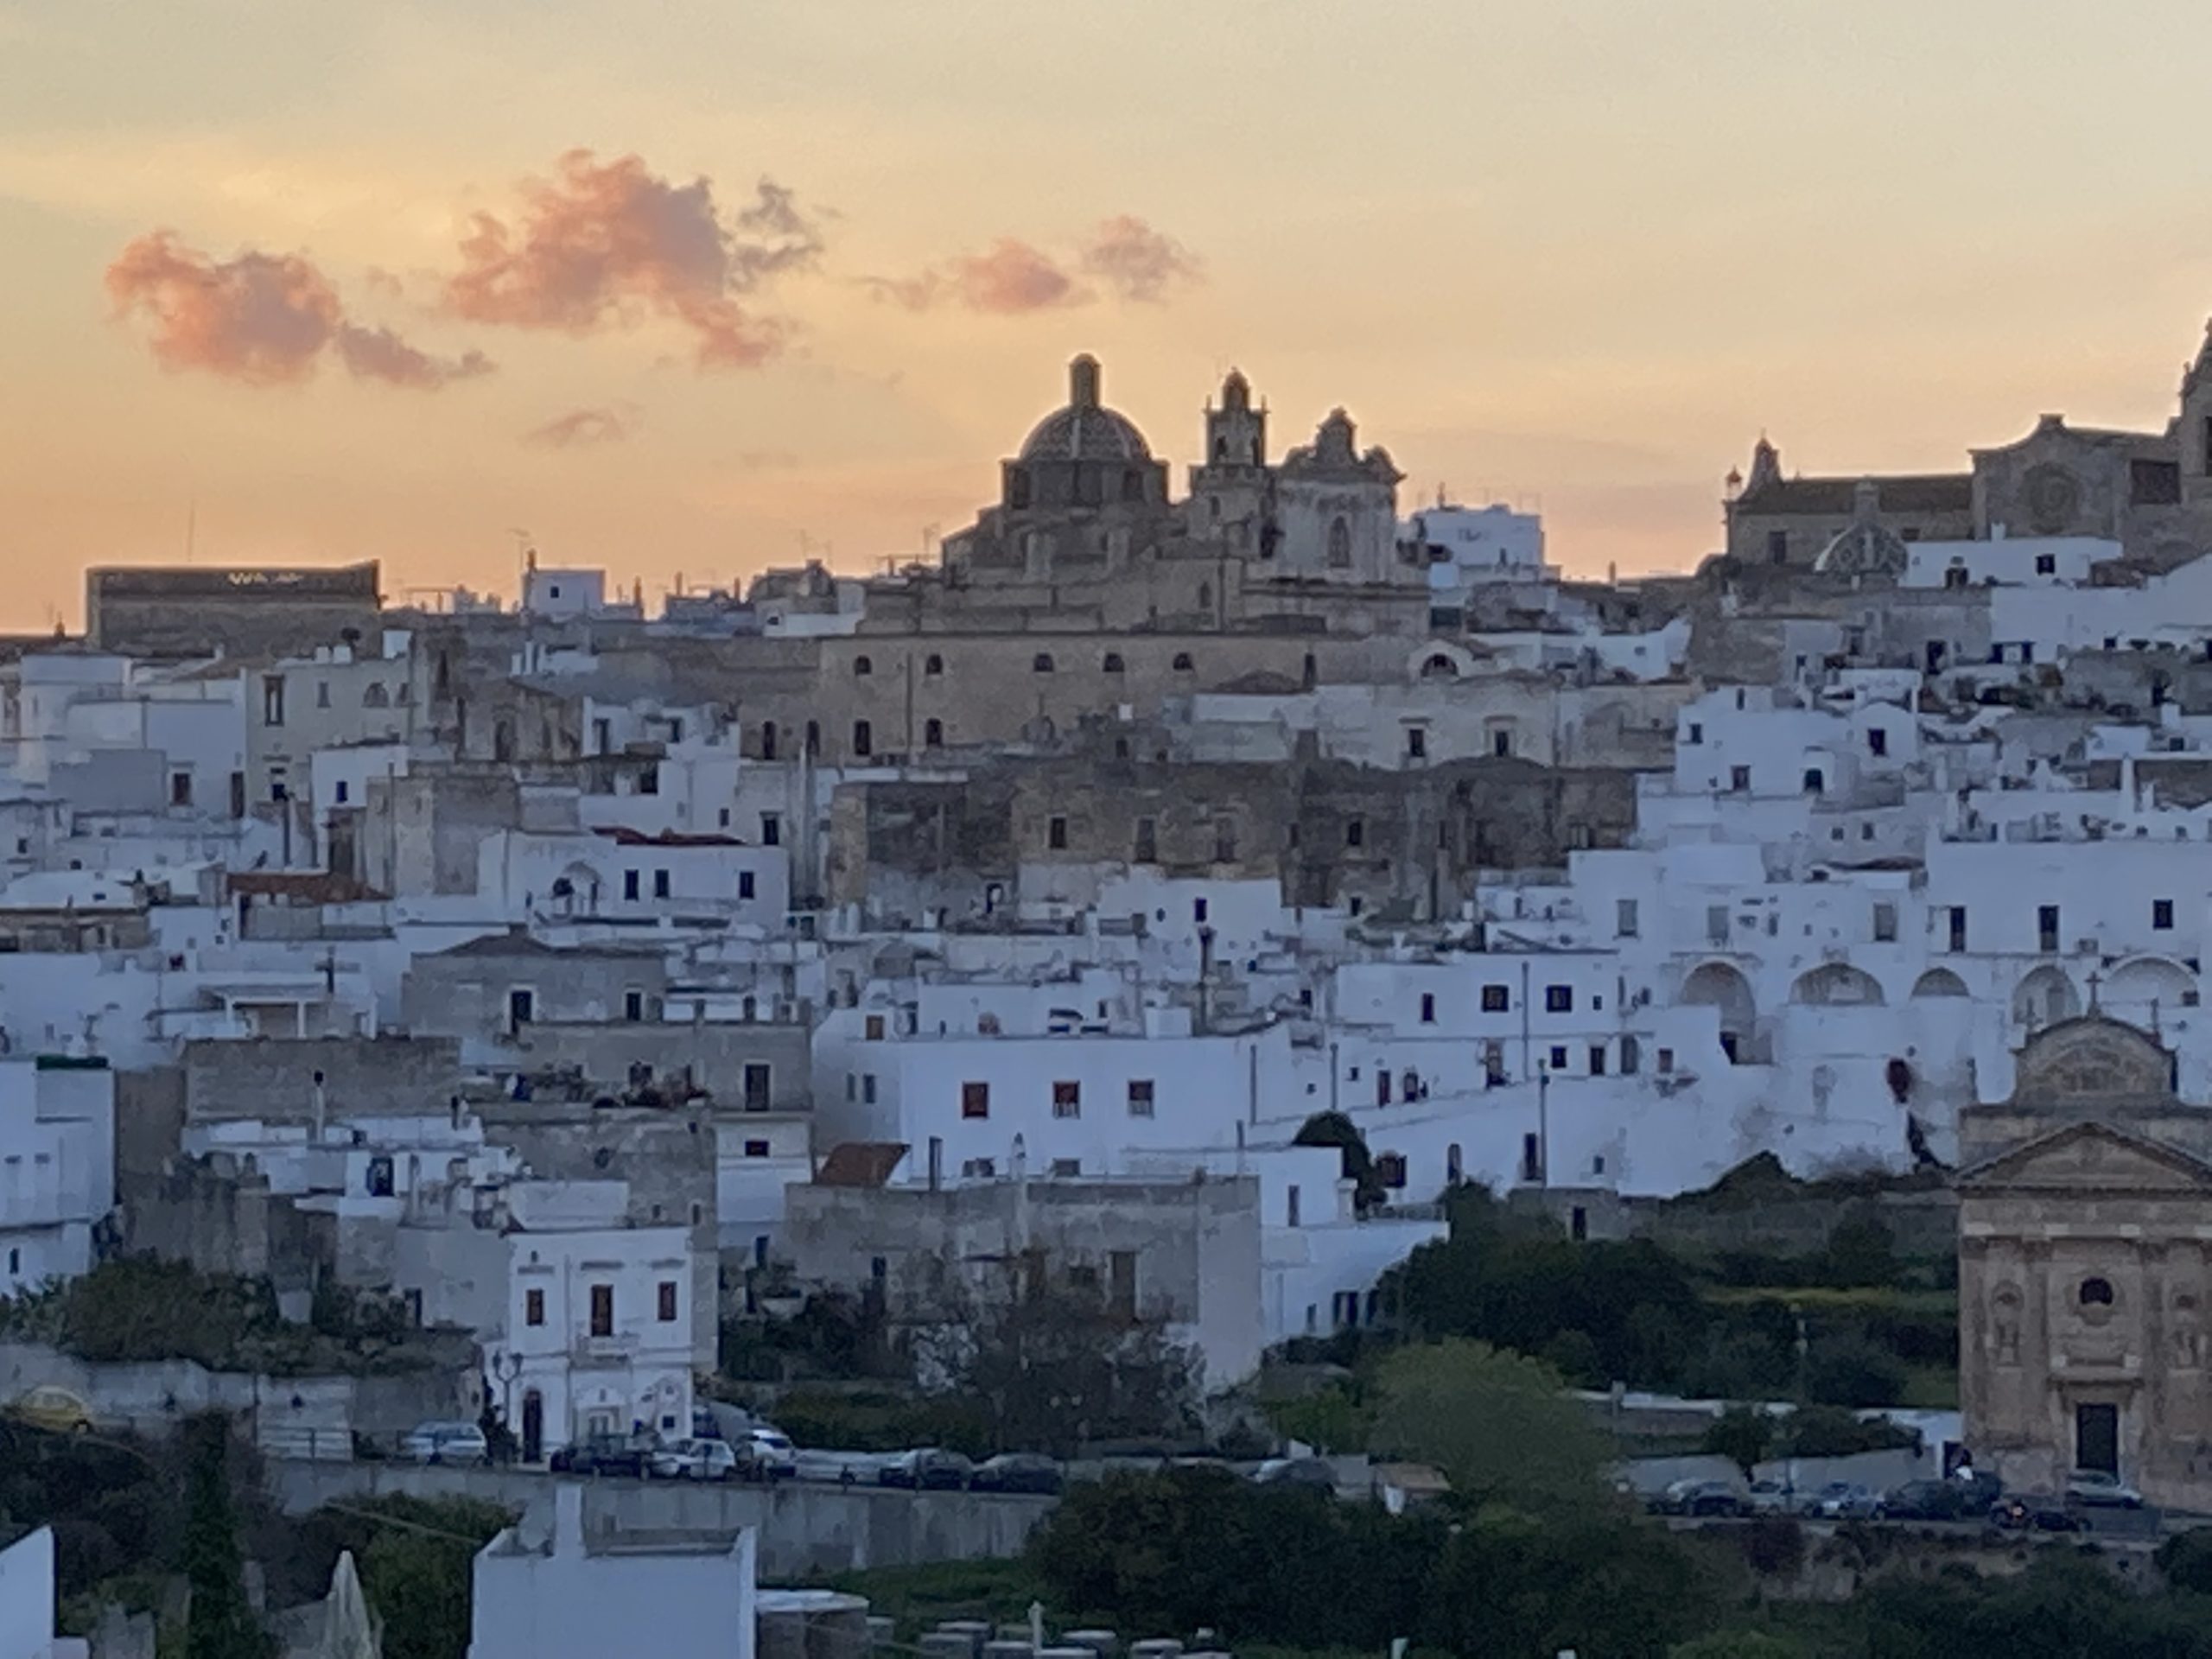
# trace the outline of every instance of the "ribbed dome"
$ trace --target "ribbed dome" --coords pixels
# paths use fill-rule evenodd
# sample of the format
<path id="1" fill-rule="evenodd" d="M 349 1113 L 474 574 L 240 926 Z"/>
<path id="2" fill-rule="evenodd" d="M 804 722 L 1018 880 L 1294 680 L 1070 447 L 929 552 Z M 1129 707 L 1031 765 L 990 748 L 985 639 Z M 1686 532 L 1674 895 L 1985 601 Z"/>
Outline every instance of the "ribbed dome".
<path id="1" fill-rule="evenodd" d="M 1045 417 L 1032 431 L 1019 451 L 1020 461 L 1092 461 L 1115 462 L 1144 462 L 1151 459 L 1147 442 L 1134 423 L 1117 411 L 1103 407 L 1099 400 L 1099 365 L 1088 355 L 1077 357 L 1070 365 L 1070 404 Z"/>

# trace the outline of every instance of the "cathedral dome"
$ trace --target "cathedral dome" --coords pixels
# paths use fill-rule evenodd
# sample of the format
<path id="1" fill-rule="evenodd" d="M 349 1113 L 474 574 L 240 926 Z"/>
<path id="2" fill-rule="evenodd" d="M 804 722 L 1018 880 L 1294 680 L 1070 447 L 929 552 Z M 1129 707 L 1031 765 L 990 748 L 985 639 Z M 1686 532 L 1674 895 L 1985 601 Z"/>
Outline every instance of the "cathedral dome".
<path id="1" fill-rule="evenodd" d="M 1032 431 L 1019 451 L 1020 461 L 1077 461 L 1137 463 L 1151 460 L 1148 444 L 1134 423 L 1116 410 L 1103 407 L 1099 400 L 1099 365 L 1086 354 L 1075 359 L 1070 367 L 1070 400 L 1067 405 L 1046 416 Z"/>

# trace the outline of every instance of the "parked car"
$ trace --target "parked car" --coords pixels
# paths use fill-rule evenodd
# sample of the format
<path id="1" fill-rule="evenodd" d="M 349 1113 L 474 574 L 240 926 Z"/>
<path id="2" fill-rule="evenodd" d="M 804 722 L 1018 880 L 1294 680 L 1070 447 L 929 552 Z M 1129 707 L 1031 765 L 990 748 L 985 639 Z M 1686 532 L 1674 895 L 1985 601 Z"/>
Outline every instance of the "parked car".
<path id="1" fill-rule="evenodd" d="M 1065 1482 L 1063 1469 L 1056 1460 L 1042 1455 L 1015 1453 L 995 1456 L 976 1467 L 970 1482 L 972 1491 L 1054 1495 L 1061 1493 Z"/>
<path id="2" fill-rule="evenodd" d="M 1709 1478 L 1688 1478 L 1675 1481 L 1647 1503 L 1651 1512 L 1668 1515 L 1705 1517 L 1733 1516 L 1751 1512 L 1751 1500 L 1730 1481 Z"/>
<path id="3" fill-rule="evenodd" d="M 1881 1499 L 1872 1489 L 1856 1483 L 1831 1481 L 1814 1496 L 1809 1512 L 1823 1519 L 1872 1519 L 1881 1512 Z"/>
<path id="4" fill-rule="evenodd" d="M 2056 1498 L 2014 1494 L 2000 1499 L 1989 1511 L 1989 1520 L 2001 1529 L 2018 1531 L 2076 1532 L 2083 1529 L 2083 1522 Z"/>
<path id="5" fill-rule="evenodd" d="M 29 1390 L 5 1407 L 5 1414 L 28 1426 L 55 1433 L 82 1434 L 94 1427 L 90 1407 L 71 1391 L 53 1385 L 42 1385 Z"/>
<path id="6" fill-rule="evenodd" d="M 797 1446 L 779 1430 L 766 1427 L 757 1427 L 749 1431 L 734 1447 L 739 1471 L 746 1478 L 766 1482 L 791 1478 L 798 1473 L 798 1456 Z"/>
<path id="7" fill-rule="evenodd" d="M 729 1444 L 719 1439 L 692 1438 L 677 1440 L 655 1448 L 646 1454 L 646 1472 L 658 1478 L 725 1481 L 734 1478 L 740 1471 L 739 1456 Z"/>
<path id="8" fill-rule="evenodd" d="M 2068 1503 L 2085 1507 L 2141 1509 L 2145 1499 L 2137 1490 L 2121 1481 L 2117 1474 L 2100 1471 L 2075 1470 L 2067 1481 L 2064 1496 Z"/>
<path id="9" fill-rule="evenodd" d="M 1747 1496 L 1751 1511 L 1755 1515 L 1792 1515 L 1797 1513 L 1799 1506 L 1798 1495 L 1795 1487 L 1787 1481 L 1768 1478 L 1753 1481 L 1749 1487 Z"/>
<path id="10" fill-rule="evenodd" d="M 401 1440 L 401 1455 L 407 1459 L 428 1465 L 480 1466 L 489 1462 L 489 1447 L 485 1435 L 477 1423 L 457 1421 L 428 1421 L 418 1425 Z"/>
<path id="11" fill-rule="evenodd" d="M 885 1464 L 879 1473 L 879 1484 L 888 1487 L 902 1487 L 915 1490 L 959 1490 L 968 1486 L 976 1467 L 971 1459 L 956 1452 L 936 1448 L 919 1448 L 898 1455 Z"/>
<path id="12" fill-rule="evenodd" d="M 1975 1476 L 1964 1478 L 1937 1479 L 1926 1478 L 1906 1482 L 1883 1497 L 1879 1511 L 1884 1518 L 1897 1520 L 1950 1522 L 1977 1518 L 1986 1514 L 2001 1494 L 2001 1484 L 1993 1477 Z"/>
<path id="13" fill-rule="evenodd" d="M 1269 1459 L 1260 1464 L 1251 1476 L 1252 1480 L 1261 1484 L 1287 1484 L 1308 1486 L 1332 1492 L 1336 1489 L 1334 1468 L 1325 1459 L 1317 1458 Z"/>
<path id="14" fill-rule="evenodd" d="M 641 1477 L 646 1472 L 650 1457 L 658 1442 L 652 1435 L 594 1435 L 556 1451 L 549 1460 L 553 1472 L 587 1475 Z"/>

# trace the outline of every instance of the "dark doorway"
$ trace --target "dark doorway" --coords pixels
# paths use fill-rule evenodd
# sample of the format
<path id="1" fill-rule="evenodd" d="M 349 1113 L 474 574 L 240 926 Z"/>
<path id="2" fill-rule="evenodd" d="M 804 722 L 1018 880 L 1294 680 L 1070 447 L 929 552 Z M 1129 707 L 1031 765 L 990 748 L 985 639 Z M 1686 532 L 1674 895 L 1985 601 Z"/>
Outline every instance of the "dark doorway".
<path id="1" fill-rule="evenodd" d="M 522 1407 L 521 1452 L 523 1461 L 531 1464 L 537 1463 L 543 1456 L 543 1402 L 542 1394 L 533 1388 L 525 1393 Z"/>
<path id="2" fill-rule="evenodd" d="M 2078 1469 L 2119 1475 L 2118 1407 L 2110 1403 L 2084 1403 L 2076 1406 L 2075 1422 L 2076 1449 L 2074 1465 Z"/>

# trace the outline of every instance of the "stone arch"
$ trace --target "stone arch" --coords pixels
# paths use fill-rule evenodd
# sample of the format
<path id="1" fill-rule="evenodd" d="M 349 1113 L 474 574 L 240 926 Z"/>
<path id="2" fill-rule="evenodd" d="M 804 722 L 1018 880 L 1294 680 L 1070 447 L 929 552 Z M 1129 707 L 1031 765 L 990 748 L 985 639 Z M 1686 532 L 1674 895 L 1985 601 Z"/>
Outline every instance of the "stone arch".
<path id="1" fill-rule="evenodd" d="M 2081 999 L 2070 979 L 2057 967 L 2047 963 L 2039 966 L 2024 976 L 2014 991 L 2011 1003 L 2013 1021 L 2035 1028 L 2073 1019 L 2082 1013 Z"/>
<path id="2" fill-rule="evenodd" d="M 1964 998 L 1970 995 L 1968 988 L 1958 975 L 1948 969 L 1938 967 L 1923 972 L 1913 985 L 1910 995 L 1913 999 Z"/>
<path id="3" fill-rule="evenodd" d="M 2157 1016 L 2168 1016 L 2189 1004 L 2197 992 L 2196 976 L 2183 965 L 2168 957 L 2145 955 L 2120 963 L 2106 980 L 2099 993 L 2101 1007 L 2114 1018 L 2146 1026 Z"/>
<path id="4" fill-rule="evenodd" d="M 1804 973 L 1792 985 L 1789 1000 L 1796 1004 L 1822 1006 L 1882 1006 L 1885 999 L 1878 982 L 1862 969 L 1847 963 L 1829 963 Z"/>
<path id="5" fill-rule="evenodd" d="M 1430 640 L 1412 652 L 1407 660 L 1407 677 L 1412 682 L 1457 680 L 1471 676 L 1476 665 L 1472 652 L 1448 640 Z"/>
<path id="6" fill-rule="evenodd" d="M 1732 1059 L 1748 1051 L 1756 1024 L 1758 1006 L 1750 982 L 1740 970 L 1726 962 L 1708 962 L 1697 968 L 1685 980 L 1677 1001 L 1684 1006 L 1711 1006 L 1719 1011 L 1721 1045 Z"/>

